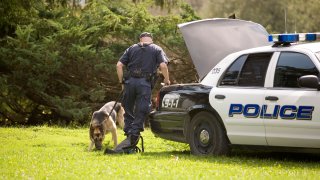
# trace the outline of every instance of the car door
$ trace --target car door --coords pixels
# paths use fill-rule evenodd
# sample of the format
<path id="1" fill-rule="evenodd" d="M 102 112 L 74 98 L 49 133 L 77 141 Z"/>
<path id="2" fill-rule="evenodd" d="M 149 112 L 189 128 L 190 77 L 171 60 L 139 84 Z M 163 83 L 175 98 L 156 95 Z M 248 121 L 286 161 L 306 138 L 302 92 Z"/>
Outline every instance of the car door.
<path id="1" fill-rule="evenodd" d="M 267 144 L 273 146 L 303 147 L 314 148 L 320 148 L 320 116 L 319 118 L 320 110 L 320 93 L 317 89 L 303 88 L 299 88 L 297 80 L 298 78 L 304 75 L 315 75 L 319 76 L 319 67 L 315 66 L 320 62 L 313 57 L 300 52 L 279 52 L 279 60 L 275 63 L 273 83 L 270 88 L 267 88 L 265 98 L 266 103 L 264 117 L 265 121 Z"/>
<path id="2" fill-rule="evenodd" d="M 269 52 L 267 53 L 259 53 L 244 55 L 240 56 L 231 64 L 220 80 L 219 85 L 211 90 L 209 98 L 211 106 L 215 109 L 222 119 L 226 128 L 228 137 L 232 144 L 255 145 L 267 145 L 265 134 L 265 129 L 262 118 L 260 116 L 260 110 L 264 100 L 265 89 L 264 87 L 265 77 L 269 63 L 273 53 Z"/>

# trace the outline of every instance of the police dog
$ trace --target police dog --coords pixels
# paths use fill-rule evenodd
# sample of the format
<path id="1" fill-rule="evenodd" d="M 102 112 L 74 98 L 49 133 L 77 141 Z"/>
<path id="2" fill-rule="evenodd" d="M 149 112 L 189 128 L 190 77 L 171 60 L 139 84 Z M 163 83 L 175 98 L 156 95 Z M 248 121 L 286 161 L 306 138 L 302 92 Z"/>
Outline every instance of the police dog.
<path id="1" fill-rule="evenodd" d="M 104 139 L 106 134 L 110 131 L 112 135 L 112 139 L 116 148 L 117 144 L 117 128 L 116 124 L 118 124 L 122 129 L 124 126 L 124 110 L 120 103 L 117 103 L 113 101 L 107 103 L 97 111 L 94 112 L 91 120 L 89 133 L 91 142 L 89 146 L 89 151 L 92 151 L 94 144 L 97 150 L 101 150 L 102 148 L 102 143 Z M 115 108 L 112 110 L 113 106 Z M 115 104 L 116 103 L 116 106 L 114 106 Z"/>

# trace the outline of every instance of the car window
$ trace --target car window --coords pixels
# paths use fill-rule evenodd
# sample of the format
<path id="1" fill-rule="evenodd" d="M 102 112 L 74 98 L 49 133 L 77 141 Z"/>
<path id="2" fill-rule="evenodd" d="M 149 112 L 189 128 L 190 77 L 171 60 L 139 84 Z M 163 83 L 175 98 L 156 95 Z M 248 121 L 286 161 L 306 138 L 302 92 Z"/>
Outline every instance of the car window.
<path id="1" fill-rule="evenodd" d="M 239 73 L 244 63 L 247 58 L 248 55 L 245 55 L 241 56 L 234 62 L 233 63 L 228 69 L 225 74 L 224 77 L 221 82 L 220 85 L 237 85 Z"/>
<path id="2" fill-rule="evenodd" d="M 316 67 L 310 58 L 306 55 L 301 53 L 291 52 L 282 52 L 280 55 L 276 68 L 274 80 L 274 87 L 283 87 L 294 88 L 298 88 L 298 78 L 305 75 L 314 75 L 318 76 L 320 74 L 319 73 Z"/>
<path id="3" fill-rule="evenodd" d="M 269 63 L 273 53 L 256 53 L 258 54 L 253 54 L 245 55 L 240 57 L 229 67 L 224 76 L 220 84 L 220 85 L 245 86 L 254 86 L 263 87 L 266 73 Z"/>
<path id="4" fill-rule="evenodd" d="M 319 61 L 320 59 L 320 52 L 317 52 L 315 53 L 317 58 L 318 58 Z"/>

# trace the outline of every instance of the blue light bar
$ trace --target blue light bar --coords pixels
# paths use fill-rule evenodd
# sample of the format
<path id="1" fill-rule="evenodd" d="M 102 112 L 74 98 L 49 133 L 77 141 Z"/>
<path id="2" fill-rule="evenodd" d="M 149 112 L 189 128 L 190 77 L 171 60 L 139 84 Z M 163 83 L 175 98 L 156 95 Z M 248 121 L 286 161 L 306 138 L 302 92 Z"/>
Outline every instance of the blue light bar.
<path id="1" fill-rule="evenodd" d="M 283 35 L 279 35 L 279 39 L 277 39 L 281 42 L 286 42 L 290 43 L 299 41 L 299 35 L 297 34 L 281 34 Z"/>
<path id="2" fill-rule="evenodd" d="M 296 34 L 270 34 L 268 38 L 269 43 L 270 42 L 281 43 L 290 43 L 301 42 L 320 41 L 320 33 L 300 33 Z"/>
<path id="3" fill-rule="evenodd" d="M 315 34 L 306 34 L 305 37 L 306 41 L 315 41 L 317 39 L 317 35 Z"/>
<path id="4" fill-rule="evenodd" d="M 272 35 L 269 35 L 269 42 L 278 42 L 287 43 L 291 43 L 299 41 L 299 34 L 276 34 Z"/>

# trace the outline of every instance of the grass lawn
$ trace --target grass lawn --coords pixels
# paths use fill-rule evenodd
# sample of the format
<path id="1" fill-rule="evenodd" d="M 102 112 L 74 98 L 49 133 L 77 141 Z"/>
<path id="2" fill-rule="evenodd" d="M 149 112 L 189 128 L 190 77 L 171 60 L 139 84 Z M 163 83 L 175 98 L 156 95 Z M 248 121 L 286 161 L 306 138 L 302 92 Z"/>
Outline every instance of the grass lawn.
<path id="1" fill-rule="evenodd" d="M 89 137 L 87 128 L 74 129 L 46 127 L 31 127 L 27 128 L 0 128 L 0 142 L 2 146 L 0 150 L 0 179 L 110 179 L 218 179 L 269 179 L 274 178 L 278 179 L 282 178 L 291 179 L 319 179 L 320 175 L 320 155 L 286 153 L 248 152 L 234 151 L 230 157 L 200 157 L 191 155 L 187 144 L 177 143 L 154 137 L 150 130 L 146 129 L 143 133 L 145 144 L 145 153 L 140 154 L 122 155 L 104 155 L 102 151 L 98 151 L 88 152 Z M 111 135 L 107 134 L 104 146 L 112 147 Z M 124 139 L 123 132 L 119 130 L 119 141 Z"/>

